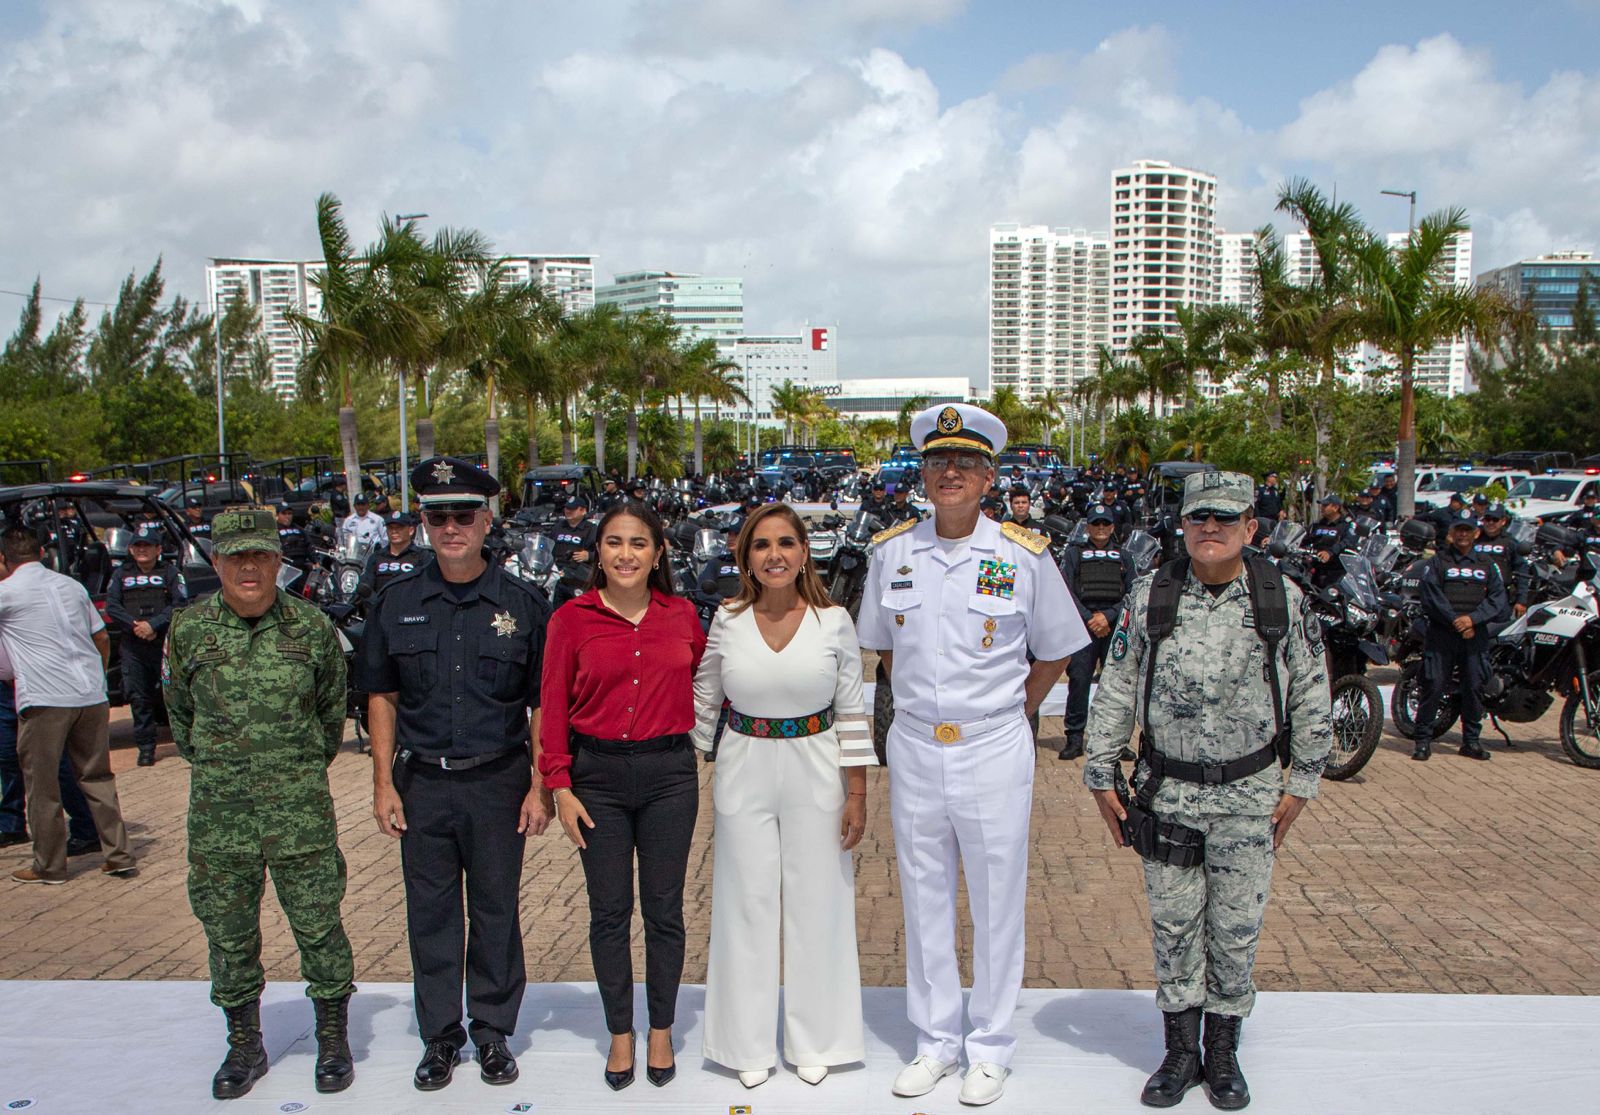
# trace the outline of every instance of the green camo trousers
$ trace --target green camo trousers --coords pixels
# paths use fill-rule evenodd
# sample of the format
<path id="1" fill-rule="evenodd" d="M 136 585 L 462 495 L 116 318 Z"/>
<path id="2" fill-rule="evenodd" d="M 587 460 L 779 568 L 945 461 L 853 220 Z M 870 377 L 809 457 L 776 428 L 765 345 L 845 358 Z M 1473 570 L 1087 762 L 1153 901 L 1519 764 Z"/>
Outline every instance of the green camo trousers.
<path id="1" fill-rule="evenodd" d="M 353 993 L 353 953 L 340 919 L 340 906 L 346 887 L 346 864 L 337 846 L 268 860 L 264 853 L 251 856 L 191 853 L 188 886 L 191 905 L 207 936 L 213 1003 L 225 1008 L 257 1001 L 266 983 L 261 958 L 260 906 L 269 865 L 277 896 L 299 947 L 302 974 L 311 998 L 334 999 Z"/>
<path id="2" fill-rule="evenodd" d="M 1206 1012 L 1244 1017 L 1250 1015 L 1255 996 L 1252 972 L 1270 884 L 1273 857 L 1270 816 L 1161 813 L 1158 819 L 1198 829 L 1205 833 L 1205 862 L 1197 867 L 1183 868 L 1144 861 L 1145 882 L 1152 922 L 1158 1007 L 1167 1013 L 1202 1006 Z"/>

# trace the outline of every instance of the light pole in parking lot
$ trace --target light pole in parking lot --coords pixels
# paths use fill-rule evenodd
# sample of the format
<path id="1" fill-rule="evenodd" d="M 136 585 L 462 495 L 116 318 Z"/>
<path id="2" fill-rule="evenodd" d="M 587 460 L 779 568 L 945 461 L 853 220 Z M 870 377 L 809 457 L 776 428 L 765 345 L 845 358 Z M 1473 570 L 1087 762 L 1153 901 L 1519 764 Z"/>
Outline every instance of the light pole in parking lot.
<path id="1" fill-rule="evenodd" d="M 409 512 L 409 465 L 407 441 L 406 408 L 406 382 L 405 371 L 397 371 L 399 439 L 399 476 L 401 500 L 399 510 Z M 423 212 L 396 214 L 396 221 L 407 224 L 426 218 L 430 215 Z M 357 484 L 361 483 L 358 477 Z"/>

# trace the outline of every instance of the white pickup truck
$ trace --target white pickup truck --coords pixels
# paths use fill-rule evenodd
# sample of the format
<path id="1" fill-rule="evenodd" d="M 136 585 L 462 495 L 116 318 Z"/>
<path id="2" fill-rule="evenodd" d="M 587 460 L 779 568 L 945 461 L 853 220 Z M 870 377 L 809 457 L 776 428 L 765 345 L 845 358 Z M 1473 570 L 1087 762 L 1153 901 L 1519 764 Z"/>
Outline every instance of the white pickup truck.
<path id="1" fill-rule="evenodd" d="M 1418 504 L 1426 504 L 1436 507 L 1446 506 L 1452 494 L 1459 493 L 1465 496 L 1472 491 L 1498 483 L 1508 491 L 1529 478 L 1529 473 L 1525 470 L 1490 469 L 1486 468 L 1459 468 L 1437 470 L 1431 480 L 1419 486 L 1416 498 Z"/>
<path id="2" fill-rule="evenodd" d="M 1562 470 L 1528 477 L 1511 490 L 1507 501 L 1508 507 L 1521 518 L 1541 520 L 1570 513 L 1580 508 L 1586 493 L 1600 495 L 1600 468 L 1589 468 L 1584 470 Z"/>

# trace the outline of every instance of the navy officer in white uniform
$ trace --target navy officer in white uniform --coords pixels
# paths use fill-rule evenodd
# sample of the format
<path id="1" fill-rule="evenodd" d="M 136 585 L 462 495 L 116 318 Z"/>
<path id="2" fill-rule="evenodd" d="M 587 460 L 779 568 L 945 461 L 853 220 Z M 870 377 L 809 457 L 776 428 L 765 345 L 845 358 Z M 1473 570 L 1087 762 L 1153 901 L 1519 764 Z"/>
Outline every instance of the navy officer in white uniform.
<path id="1" fill-rule="evenodd" d="M 931 520 L 902 522 L 877 534 L 858 625 L 860 646 L 880 651 L 893 688 L 896 714 L 887 739 L 891 810 L 906 923 L 908 1017 L 918 1030 L 917 1057 L 895 1078 L 896 1095 L 924 1095 L 957 1069 L 963 1046 L 969 1063 L 960 1101 L 977 1106 L 1000 1098 L 1015 1044 L 1011 1021 L 1024 974 L 1024 920 L 1035 748 L 1028 721 L 1075 652 L 1090 642 L 1080 614 L 1042 536 L 1013 523 L 998 523 L 980 514 L 980 503 L 995 480 L 994 458 L 1007 440 L 1003 422 L 979 407 L 955 404 L 930 407 L 911 422 L 912 441 L 921 448 L 924 487 L 935 512 Z M 973 986 L 968 1011 L 972 1028 L 963 1041 L 962 992 L 955 937 L 958 857 L 965 870 L 974 927 Z"/>

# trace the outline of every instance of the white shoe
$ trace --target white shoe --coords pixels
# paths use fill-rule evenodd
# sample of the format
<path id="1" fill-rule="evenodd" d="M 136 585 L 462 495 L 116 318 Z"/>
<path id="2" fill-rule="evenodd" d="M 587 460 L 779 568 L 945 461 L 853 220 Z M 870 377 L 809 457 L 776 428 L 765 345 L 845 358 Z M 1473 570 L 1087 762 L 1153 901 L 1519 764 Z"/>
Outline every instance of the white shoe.
<path id="1" fill-rule="evenodd" d="M 929 1055 L 919 1055 L 897 1075 L 892 1089 L 895 1095 L 906 1097 L 921 1096 L 931 1091 L 942 1078 L 956 1072 L 958 1066 L 956 1062 L 943 1062 Z"/>
<path id="2" fill-rule="evenodd" d="M 807 1066 L 796 1068 L 796 1075 L 805 1082 L 812 1085 L 820 1084 L 828 1075 L 829 1069 L 825 1066 Z"/>
<path id="3" fill-rule="evenodd" d="M 970 1067 L 965 1077 L 959 1096 L 960 1103 L 972 1106 L 982 1106 L 996 1101 L 1003 1094 L 1004 1082 L 1009 1070 L 997 1064 L 989 1062 L 977 1062 Z"/>
<path id="4" fill-rule="evenodd" d="M 752 1089 L 766 1082 L 769 1077 L 769 1070 L 742 1071 L 738 1073 L 739 1082 L 747 1089 Z"/>

